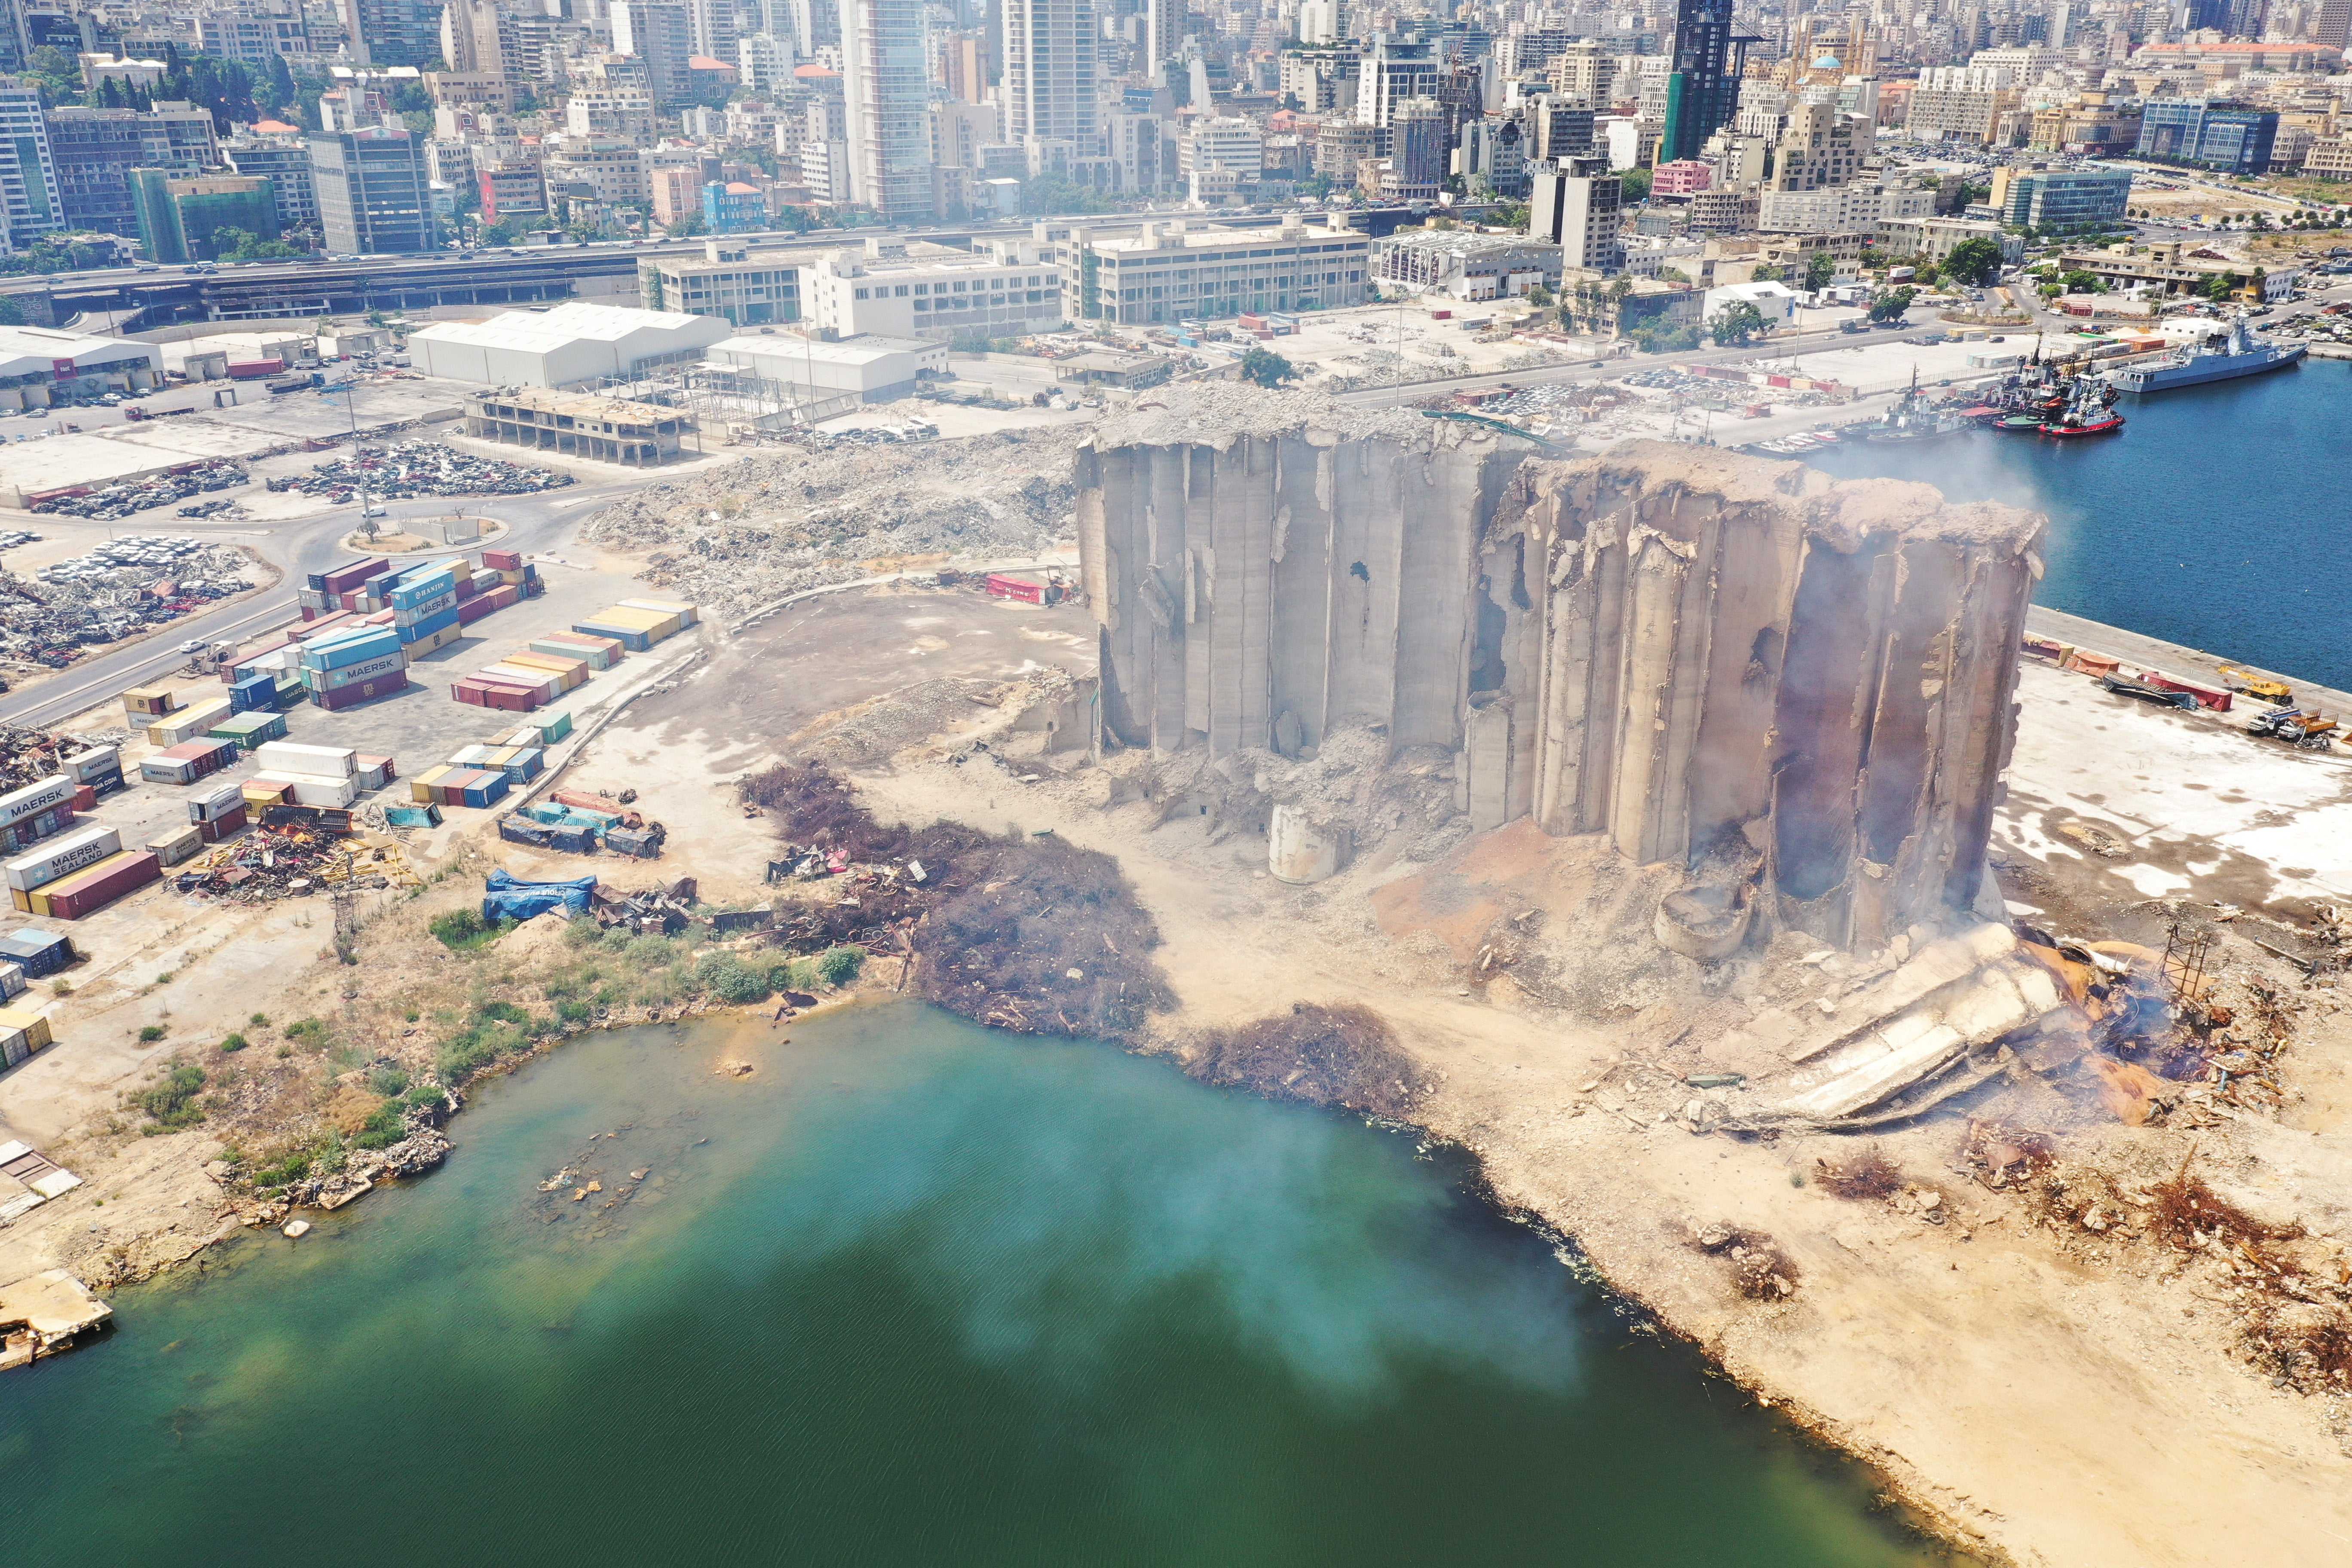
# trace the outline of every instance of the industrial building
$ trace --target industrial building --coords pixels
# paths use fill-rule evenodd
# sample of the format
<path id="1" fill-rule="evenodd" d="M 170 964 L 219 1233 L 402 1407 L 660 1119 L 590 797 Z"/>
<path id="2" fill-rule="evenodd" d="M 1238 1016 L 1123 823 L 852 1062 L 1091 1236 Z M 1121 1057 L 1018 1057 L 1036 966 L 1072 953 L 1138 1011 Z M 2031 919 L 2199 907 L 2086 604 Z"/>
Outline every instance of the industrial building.
<path id="1" fill-rule="evenodd" d="M 730 339 L 711 349 L 710 362 L 736 368 L 770 386 L 777 396 L 795 401 L 806 392 L 823 395 L 850 395 L 866 403 L 889 402 L 914 393 L 926 374 L 941 374 L 948 371 L 948 349 L 943 343 L 919 338 L 868 335 L 829 339 L 822 331 L 806 336 L 769 332 Z"/>
<path id="2" fill-rule="evenodd" d="M 509 387 L 467 395 L 464 426 L 468 436 L 540 451 L 643 468 L 672 460 L 684 452 L 683 436 L 694 424 L 683 411 L 658 405 L 535 387 Z"/>
<path id="3" fill-rule="evenodd" d="M 488 322 L 439 322 L 411 335 L 409 347 L 416 367 L 432 376 L 499 385 L 562 388 L 637 379 L 661 367 L 692 362 L 730 333 L 728 322 L 714 317 L 570 302 L 547 309 L 503 312 Z"/>
<path id="4" fill-rule="evenodd" d="M 1538 287 L 1557 289 L 1562 272 L 1562 247 L 1519 235 L 1422 229 L 1402 231 L 1374 245 L 1372 273 L 1376 280 L 1394 288 L 1425 293 L 1444 293 L 1465 300 L 1520 297 Z"/>
<path id="5" fill-rule="evenodd" d="M 40 407 L 112 391 L 131 392 L 152 389 L 161 375 L 161 354 L 155 344 L 34 326 L 0 326 L 0 408 Z"/>

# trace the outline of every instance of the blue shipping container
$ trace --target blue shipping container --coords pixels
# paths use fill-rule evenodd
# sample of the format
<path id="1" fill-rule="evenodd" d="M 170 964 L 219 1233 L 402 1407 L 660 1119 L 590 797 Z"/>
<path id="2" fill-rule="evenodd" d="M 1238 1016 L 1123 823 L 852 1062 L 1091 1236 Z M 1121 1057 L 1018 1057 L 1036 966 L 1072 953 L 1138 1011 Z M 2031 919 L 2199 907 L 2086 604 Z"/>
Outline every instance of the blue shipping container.
<path id="1" fill-rule="evenodd" d="M 652 645 L 651 634 L 640 629 L 617 626 L 604 626 L 591 622 L 573 624 L 570 629 L 579 634 L 597 637 L 619 642 L 630 651 L 647 651 Z"/>
<path id="2" fill-rule="evenodd" d="M 371 627 L 369 636 L 338 641 L 324 648 L 306 648 L 301 657 L 302 668 L 311 670 L 330 671 L 400 654 L 400 640 L 394 628 Z"/>
<path id="3" fill-rule="evenodd" d="M 441 570 L 404 580 L 392 589 L 386 597 L 394 609 L 410 609 L 444 594 L 454 594 L 456 584 L 454 572 L 445 566 Z"/>
<path id="4" fill-rule="evenodd" d="M 415 626 L 396 627 L 395 632 L 399 642 L 405 644 L 421 641 L 436 633 L 457 624 L 457 611 L 454 607 Z"/>
<path id="5" fill-rule="evenodd" d="M 453 588 L 420 600 L 407 607 L 394 607 L 394 626 L 415 625 L 447 610 L 453 610 L 458 602 Z"/>
<path id="6" fill-rule="evenodd" d="M 477 779 L 461 788 L 462 803 L 470 807 L 486 808 L 508 793 L 509 779 L 504 772 L 493 773 L 481 772 Z"/>
<path id="7" fill-rule="evenodd" d="M 252 677 L 229 686 L 228 692 L 232 713 L 274 709 L 276 686 L 274 675 L 265 674 Z"/>

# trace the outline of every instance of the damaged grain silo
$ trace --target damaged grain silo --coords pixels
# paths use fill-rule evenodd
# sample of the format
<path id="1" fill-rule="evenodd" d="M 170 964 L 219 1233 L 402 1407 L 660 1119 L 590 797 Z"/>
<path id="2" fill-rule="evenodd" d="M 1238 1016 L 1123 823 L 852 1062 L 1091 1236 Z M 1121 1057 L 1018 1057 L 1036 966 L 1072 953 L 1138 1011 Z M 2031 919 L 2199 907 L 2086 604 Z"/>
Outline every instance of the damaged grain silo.
<path id="1" fill-rule="evenodd" d="M 1306 397 L 1212 389 L 1106 424 L 1079 459 L 1079 526 L 1086 584 L 1100 621 L 1105 740 L 1153 750 L 1264 748 L 1294 757 L 1341 727 L 1380 730 L 1393 748 L 1437 744 L 1456 753 L 1457 797 L 1481 829 L 1528 816 L 1551 836 L 1602 835 L 1636 862 L 1685 867 L 1686 885 L 1660 903 L 1655 934 L 1690 957 L 1717 958 L 1747 941 L 1751 924 L 1795 927 L 1845 947 L 1874 950 L 1916 923 L 1937 929 L 1974 904 L 2013 721 L 2011 685 L 2044 520 L 2011 508 L 1948 504 L 1927 485 L 1835 479 L 1801 465 L 1672 443 L 1635 442 L 1601 458 L 1558 462 L 1479 426 Z"/>

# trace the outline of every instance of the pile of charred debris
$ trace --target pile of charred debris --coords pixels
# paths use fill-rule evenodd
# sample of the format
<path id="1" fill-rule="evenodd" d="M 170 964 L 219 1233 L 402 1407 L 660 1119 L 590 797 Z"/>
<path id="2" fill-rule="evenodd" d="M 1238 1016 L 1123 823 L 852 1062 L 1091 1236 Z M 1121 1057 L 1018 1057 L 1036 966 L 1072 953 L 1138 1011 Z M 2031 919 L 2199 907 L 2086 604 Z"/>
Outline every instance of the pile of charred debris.
<path id="1" fill-rule="evenodd" d="M 173 884 L 179 892 L 227 902 L 260 903 L 331 889 L 382 889 L 417 883 L 401 845 L 390 839 L 372 840 L 354 836 L 349 810 L 273 805 L 253 830 L 202 854 L 176 874 Z"/>
<path id="2" fill-rule="evenodd" d="M 95 742 L 66 734 L 11 727 L 0 729 L 0 795 L 53 777 L 62 772 L 62 758 L 90 749 Z"/>
<path id="3" fill-rule="evenodd" d="M 798 894 L 774 913 L 766 940 L 798 953 L 853 943 L 877 956 L 902 956 L 901 984 L 937 1005 L 984 1024 L 1023 1033 L 1131 1039 L 1150 1015 L 1172 1005 L 1173 997 L 1150 955 L 1160 939 L 1109 858 L 1044 834 L 1002 838 L 952 823 L 910 827 L 878 824 L 856 803 L 848 786 L 819 766 L 782 766 L 742 781 L 741 799 L 773 815 L 785 845 L 770 875 Z"/>

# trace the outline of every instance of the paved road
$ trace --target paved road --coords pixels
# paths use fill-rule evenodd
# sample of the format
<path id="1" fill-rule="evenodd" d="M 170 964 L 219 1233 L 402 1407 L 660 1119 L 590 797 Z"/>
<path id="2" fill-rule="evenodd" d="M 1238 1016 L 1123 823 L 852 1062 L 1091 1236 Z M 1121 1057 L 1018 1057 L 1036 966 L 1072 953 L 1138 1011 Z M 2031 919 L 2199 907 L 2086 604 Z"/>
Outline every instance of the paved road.
<path id="1" fill-rule="evenodd" d="M 261 552 L 284 574 L 277 587 L 177 621 L 158 633 L 74 667 L 39 684 L 0 696 L 0 724 L 37 727 L 57 722 L 147 679 L 165 675 L 188 662 L 177 645 L 191 639 L 244 641 L 293 618 L 298 612 L 296 593 L 310 574 L 365 557 L 344 547 L 342 541 L 357 521 L 357 508 L 346 506 L 314 519 L 296 520 L 268 528 L 257 541 Z M 603 502 L 643 488 L 635 481 L 592 487 L 576 486 L 543 495 L 476 498 L 460 502 L 468 512 L 493 518 L 509 527 L 499 547 L 541 552 Z M 167 531 L 202 537 L 252 539 L 256 524 L 246 521 L 225 526 L 182 522 Z M 388 518 L 446 516 L 453 503 L 446 498 L 387 503 Z"/>

